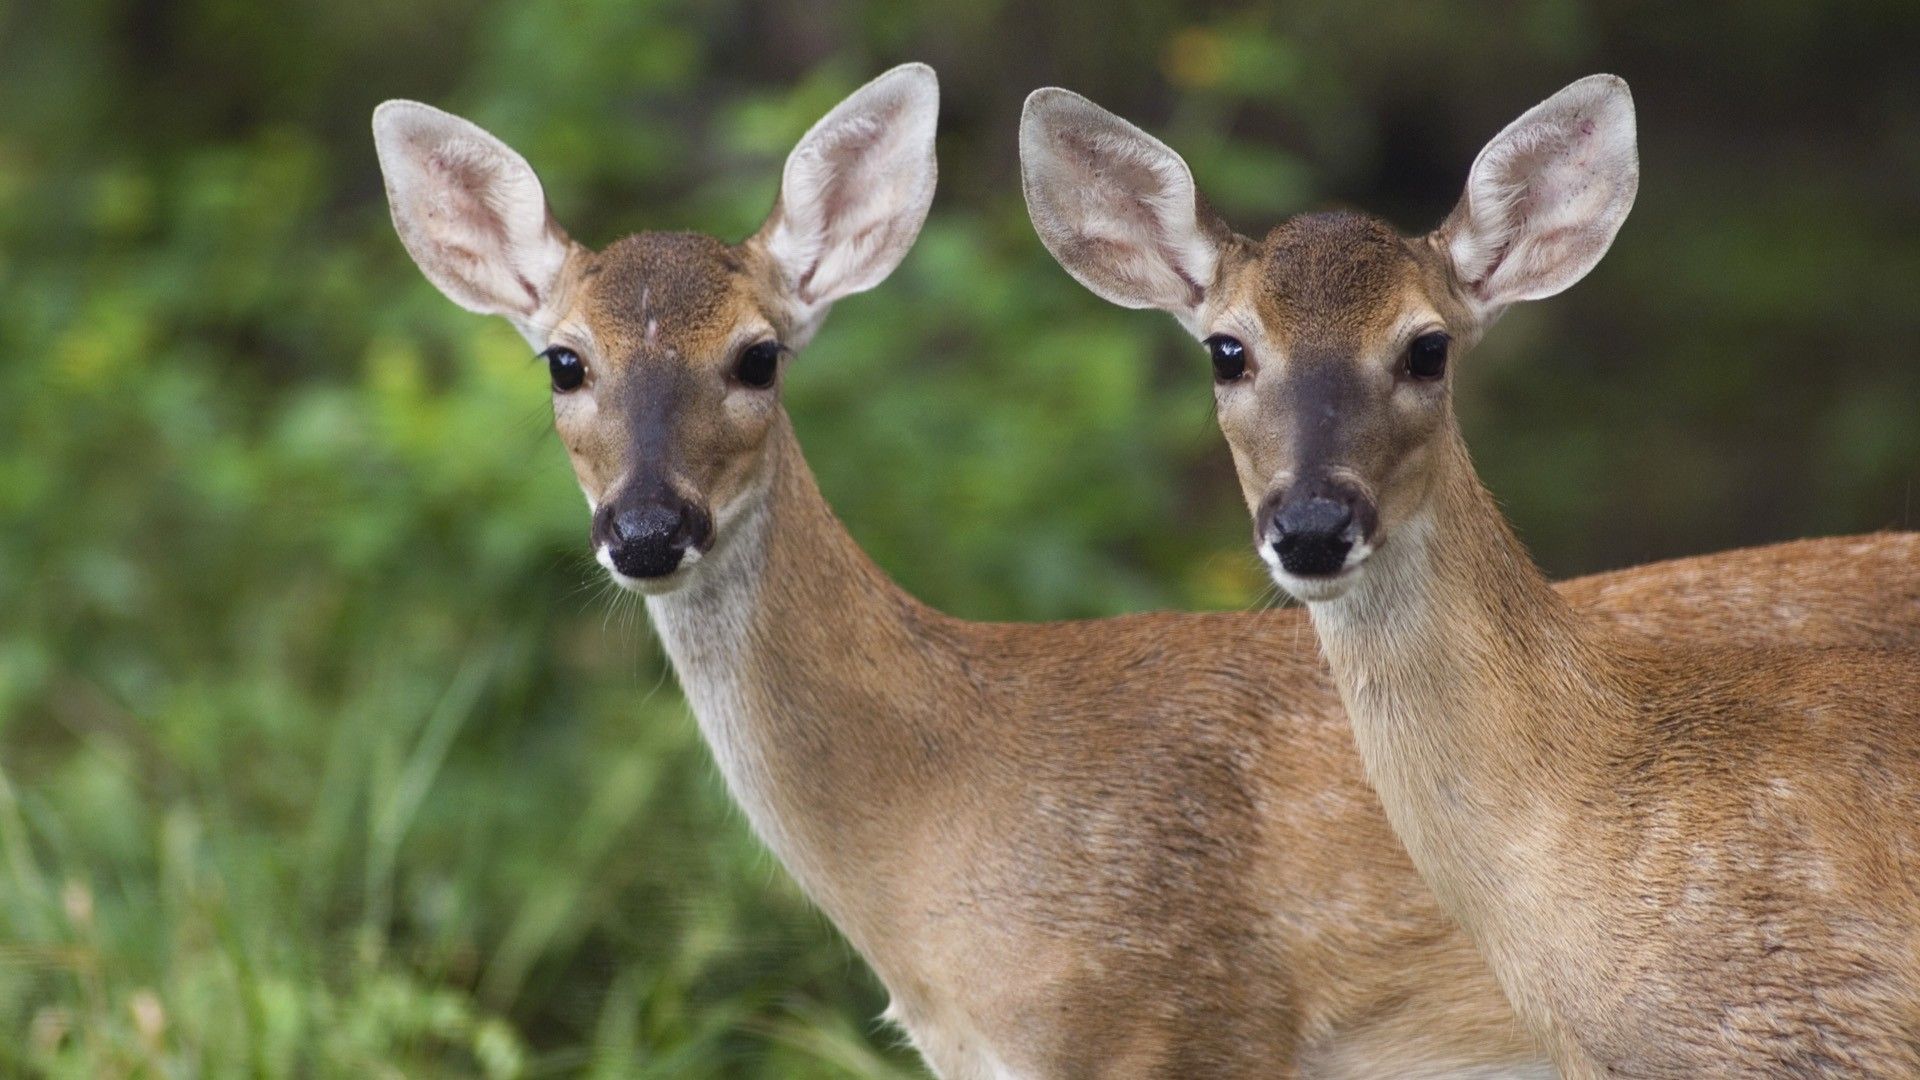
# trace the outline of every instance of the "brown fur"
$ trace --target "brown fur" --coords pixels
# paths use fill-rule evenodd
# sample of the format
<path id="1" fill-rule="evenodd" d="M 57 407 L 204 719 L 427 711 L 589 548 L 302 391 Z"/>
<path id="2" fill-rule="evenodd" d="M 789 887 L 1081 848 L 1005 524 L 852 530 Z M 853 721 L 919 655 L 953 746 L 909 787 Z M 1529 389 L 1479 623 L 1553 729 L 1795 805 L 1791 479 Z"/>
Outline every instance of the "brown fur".
<path id="1" fill-rule="evenodd" d="M 1417 261 L 1396 232 L 1382 221 L 1360 214 L 1343 211 L 1296 216 L 1271 230 L 1258 250 L 1257 265 L 1248 269 L 1258 283 L 1258 297 L 1268 324 L 1288 327 L 1303 341 L 1337 343 L 1368 330 L 1390 310 L 1406 280 L 1417 271 Z"/>
<path id="2" fill-rule="evenodd" d="M 1342 591 L 1315 598 L 1313 618 L 1389 818 L 1439 900 L 1471 933 L 1527 1022 L 1570 1076 L 1920 1075 L 1920 651 L 1893 636 L 1845 641 L 1823 632 L 1852 617 L 1836 610 L 1756 636 L 1758 577 L 1639 599 L 1648 608 L 1612 619 L 1577 610 L 1547 586 L 1477 481 L 1451 414 L 1450 380 L 1416 384 L 1399 369 L 1408 339 L 1428 327 L 1452 330 L 1457 358 L 1480 332 L 1433 239 L 1402 241 L 1371 219 L 1344 215 L 1297 219 L 1227 256 L 1203 325 L 1233 328 L 1267 370 L 1221 393 L 1219 413 L 1251 508 L 1260 508 L 1299 476 L 1330 467 L 1379 506 L 1374 552 Z M 1920 561 L 1877 564 L 1834 546 L 1774 549 L 1766 573 L 1916 594 Z M 1680 605 L 1739 606 L 1676 632 L 1659 617 Z M 1903 647 L 1889 652 L 1823 648 L 1841 643 Z"/>
<path id="3" fill-rule="evenodd" d="M 1468 939 L 1450 925 L 1419 881 L 1370 792 L 1305 618 L 1293 610 L 1254 615 L 1154 614 L 1088 622 L 1024 625 L 976 624 L 945 617 L 906 596 L 863 556 L 823 502 L 778 405 L 749 410 L 724 392 L 726 364 L 740 342 L 794 332 L 755 247 L 640 236 L 571 261 L 580 271 L 555 337 L 588 347 L 602 405 L 589 415 L 561 397 L 557 421 L 590 499 L 636 467 L 631 417 L 664 392 L 677 400 L 663 445 L 684 492 L 715 506 L 722 538 L 681 587 L 649 603 L 727 777 L 761 834 L 889 986 L 898 1018 L 944 1076 L 1051 1076 L 1418 1076 L 1421 1068 L 1520 1065 L 1538 1058 Z M 1645 632 L 1679 640 L 1728 623 L 1752 643 L 1800 635 L 1838 644 L 1920 640 L 1920 587 L 1906 571 L 1920 554 L 1920 537 L 1890 535 L 1734 553 L 1586 579 L 1565 586 L 1569 597 Z M 734 588 L 752 591 L 746 626 L 693 614 Z M 1807 567 L 1844 558 L 1861 568 L 1857 580 L 1835 583 Z M 647 345 L 645 299 L 660 325 Z M 669 321 L 665 306 L 709 321 Z"/>
<path id="4" fill-rule="evenodd" d="M 771 397 L 728 395 L 726 370 L 741 348 L 775 334 L 777 278 L 754 251 L 694 233 L 647 233 L 626 237 L 596 254 L 579 247 L 569 259 L 570 274 L 550 341 L 577 351 L 586 360 L 596 393 L 557 396 L 555 422 L 588 497 L 598 504 L 627 482 L 637 447 L 646 447 L 650 465 L 676 487 L 722 505 L 738 500 L 750 479 L 736 466 L 763 447 L 776 411 Z"/>

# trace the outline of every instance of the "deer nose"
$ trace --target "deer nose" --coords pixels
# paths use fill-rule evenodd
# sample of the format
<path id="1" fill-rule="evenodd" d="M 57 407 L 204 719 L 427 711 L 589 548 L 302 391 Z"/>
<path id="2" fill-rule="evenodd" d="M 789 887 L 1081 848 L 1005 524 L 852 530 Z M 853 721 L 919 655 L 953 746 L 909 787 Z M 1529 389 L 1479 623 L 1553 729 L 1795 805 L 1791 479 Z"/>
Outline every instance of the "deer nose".
<path id="1" fill-rule="evenodd" d="M 1275 516 L 1269 533 L 1271 545 L 1283 569 L 1290 574 L 1306 577 L 1331 575 L 1342 568 L 1354 541 L 1348 534 L 1353 521 L 1352 509 L 1342 501 L 1324 497 L 1315 497 L 1283 506 Z"/>
<path id="2" fill-rule="evenodd" d="M 606 519 L 601 540 L 615 569 L 621 574 L 635 578 L 656 578 L 670 574 L 679 568 L 688 550 L 706 546 L 711 532 L 710 520 L 704 512 L 687 500 L 669 497 L 613 508 Z"/>
<path id="3" fill-rule="evenodd" d="M 1337 488 L 1293 494 L 1270 502 L 1262 518 L 1261 541 L 1269 547 L 1282 570 L 1297 577 L 1328 577 L 1345 570 L 1347 557 L 1368 529 L 1368 511 L 1358 496 Z"/>

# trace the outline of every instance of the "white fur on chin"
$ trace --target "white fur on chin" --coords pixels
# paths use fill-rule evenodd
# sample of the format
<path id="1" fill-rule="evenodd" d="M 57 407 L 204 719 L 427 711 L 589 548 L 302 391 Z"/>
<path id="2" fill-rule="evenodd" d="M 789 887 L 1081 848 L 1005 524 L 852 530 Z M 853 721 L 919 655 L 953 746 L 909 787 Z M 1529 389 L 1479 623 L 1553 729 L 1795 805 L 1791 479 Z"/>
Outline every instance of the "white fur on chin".
<path id="1" fill-rule="evenodd" d="M 1303 603 L 1311 603 L 1335 600 L 1346 594 L 1358 578 L 1361 566 L 1375 550 L 1375 546 L 1369 541 L 1356 541 L 1349 550 L 1339 572 L 1331 576 L 1301 577 L 1285 571 L 1270 542 L 1259 544 L 1256 551 L 1268 567 L 1272 578 L 1282 589 Z"/>
<path id="2" fill-rule="evenodd" d="M 671 573 L 657 578 L 633 578 L 618 571 L 613 562 L 608 544 L 600 544 L 595 551 L 595 559 L 608 573 L 617 586 L 625 590 L 647 596 L 663 595 L 683 586 L 689 580 L 691 569 L 701 560 L 701 553 L 695 548 L 686 551 L 679 566 Z"/>

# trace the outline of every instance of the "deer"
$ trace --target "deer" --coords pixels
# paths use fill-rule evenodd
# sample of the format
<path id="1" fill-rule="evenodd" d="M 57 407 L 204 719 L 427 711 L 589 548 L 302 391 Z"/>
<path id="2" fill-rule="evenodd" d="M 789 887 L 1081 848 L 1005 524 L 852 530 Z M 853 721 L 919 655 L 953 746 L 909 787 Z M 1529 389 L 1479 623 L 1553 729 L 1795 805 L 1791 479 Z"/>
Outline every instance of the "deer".
<path id="1" fill-rule="evenodd" d="M 1455 209 L 1433 232 L 1406 237 L 1380 218 L 1340 210 L 1292 216 L 1257 241 L 1235 232 L 1198 192 L 1189 166 L 1167 145 L 1075 93 L 1047 87 L 1027 100 L 1019 139 L 1029 214 L 1045 246 L 1075 278 L 1111 303 L 1170 312 L 1210 354 L 1218 419 L 1255 527 L 1255 547 L 1279 585 L 1305 605 L 1385 815 L 1438 902 L 1475 942 L 1527 1028 L 1566 1077 L 1920 1076 L 1920 650 L 1904 634 L 1846 643 L 1784 623 L 1759 636 L 1738 617 L 1709 619 L 1679 631 L 1589 608 L 1549 585 L 1474 472 L 1452 405 L 1454 371 L 1508 305 L 1558 294 L 1588 273 L 1611 245 L 1639 190 L 1634 105 L 1624 80 L 1599 74 L 1576 81 L 1517 118 L 1478 154 Z M 1782 582 L 1877 576 L 1908 612 L 1920 612 L 1920 559 L 1856 563 L 1864 548 L 1828 544 L 1751 550 L 1753 578 L 1689 591 L 1684 603 L 1752 603 Z"/>
<path id="2" fill-rule="evenodd" d="M 858 89 L 807 132 L 787 158 L 774 211 L 739 244 L 699 234 L 642 232 L 590 250 L 560 228 L 531 166 L 503 142 L 469 122 L 423 104 L 390 101 L 374 112 L 374 136 L 395 228 L 422 273 L 459 307 L 508 319 L 532 347 L 551 386 L 554 424 L 589 509 L 588 547 L 614 583 L 639 595 L 727 787 L 756 835 L 885 984 L 891 1018 L 940 1077 L 1539 1077 L 1551 1072 L 1485 964 L 1424 888 L 1367 785 L 1339 700 L 1300 613 L 1146 613 L 1092 621 L 997 625 L 953 619 L 911 598 L 867 558 L 821 496 L 779 397 L 784 382 L 835 300 L 878 286 L 906 256 L 933 201 L 939 84 L 929 67 L 909 63 Z M 1776 556 L 1741 552 L 1583 579 L 1564 586 L 1574 603 L 1675 636 L 1731 621 L 1758 643 L 1798 633 L 1845 643 L 1920 636 L 1920 615 L 1898 585 L 1920 542 L 1892 535 L 1802 545 L 1788 568 L 1847 558 L 1872 569 L 1858 582 L 1780 572 Z"/>

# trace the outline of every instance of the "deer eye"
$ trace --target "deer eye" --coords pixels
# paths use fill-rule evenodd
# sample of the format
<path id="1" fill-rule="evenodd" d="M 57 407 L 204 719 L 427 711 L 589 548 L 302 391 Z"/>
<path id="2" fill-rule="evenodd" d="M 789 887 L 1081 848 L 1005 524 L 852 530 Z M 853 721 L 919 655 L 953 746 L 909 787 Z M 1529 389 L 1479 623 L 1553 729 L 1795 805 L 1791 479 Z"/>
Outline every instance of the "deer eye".
<path id="1" fill-rule="evenodd" d="M 585 381 L 587 367 L 575 351 L 564 347 L 556 346 L 545 350 L 542 355 L 546 358 L 554 391 L 558 393 L 565 393 L 578 389 Z"/>
<path id="2" fill-rule="evenodd" d="M 778 362 L 783 347 L 776 341 L 761 341 L 748 346 L 739 354 L 734 371 L 735 378 L 742 384 L 753 389 L 766 389 L 774 383 L 778 370 Z"/>
<path id="3" fill-rule="evenodd" d="M 1431 332 L 1415 338 L 1409 346 L 1406 361 L 1407 372 L 1413 379 L 1427 381 L 1438 379 L 1445 373 L 1450 340 L 1445 332 Z"/>
<path id="4" fill-rule="evenodd" d="M 1205 343 L 1210 353 L 1215 377 L 1218 382 L 1229 383 L 1237 381 L 1245 375 L 1247 363 L 1246 350 L 1239 340 L 1227 335 L 1214 335 L 1206 339 Z"/>

